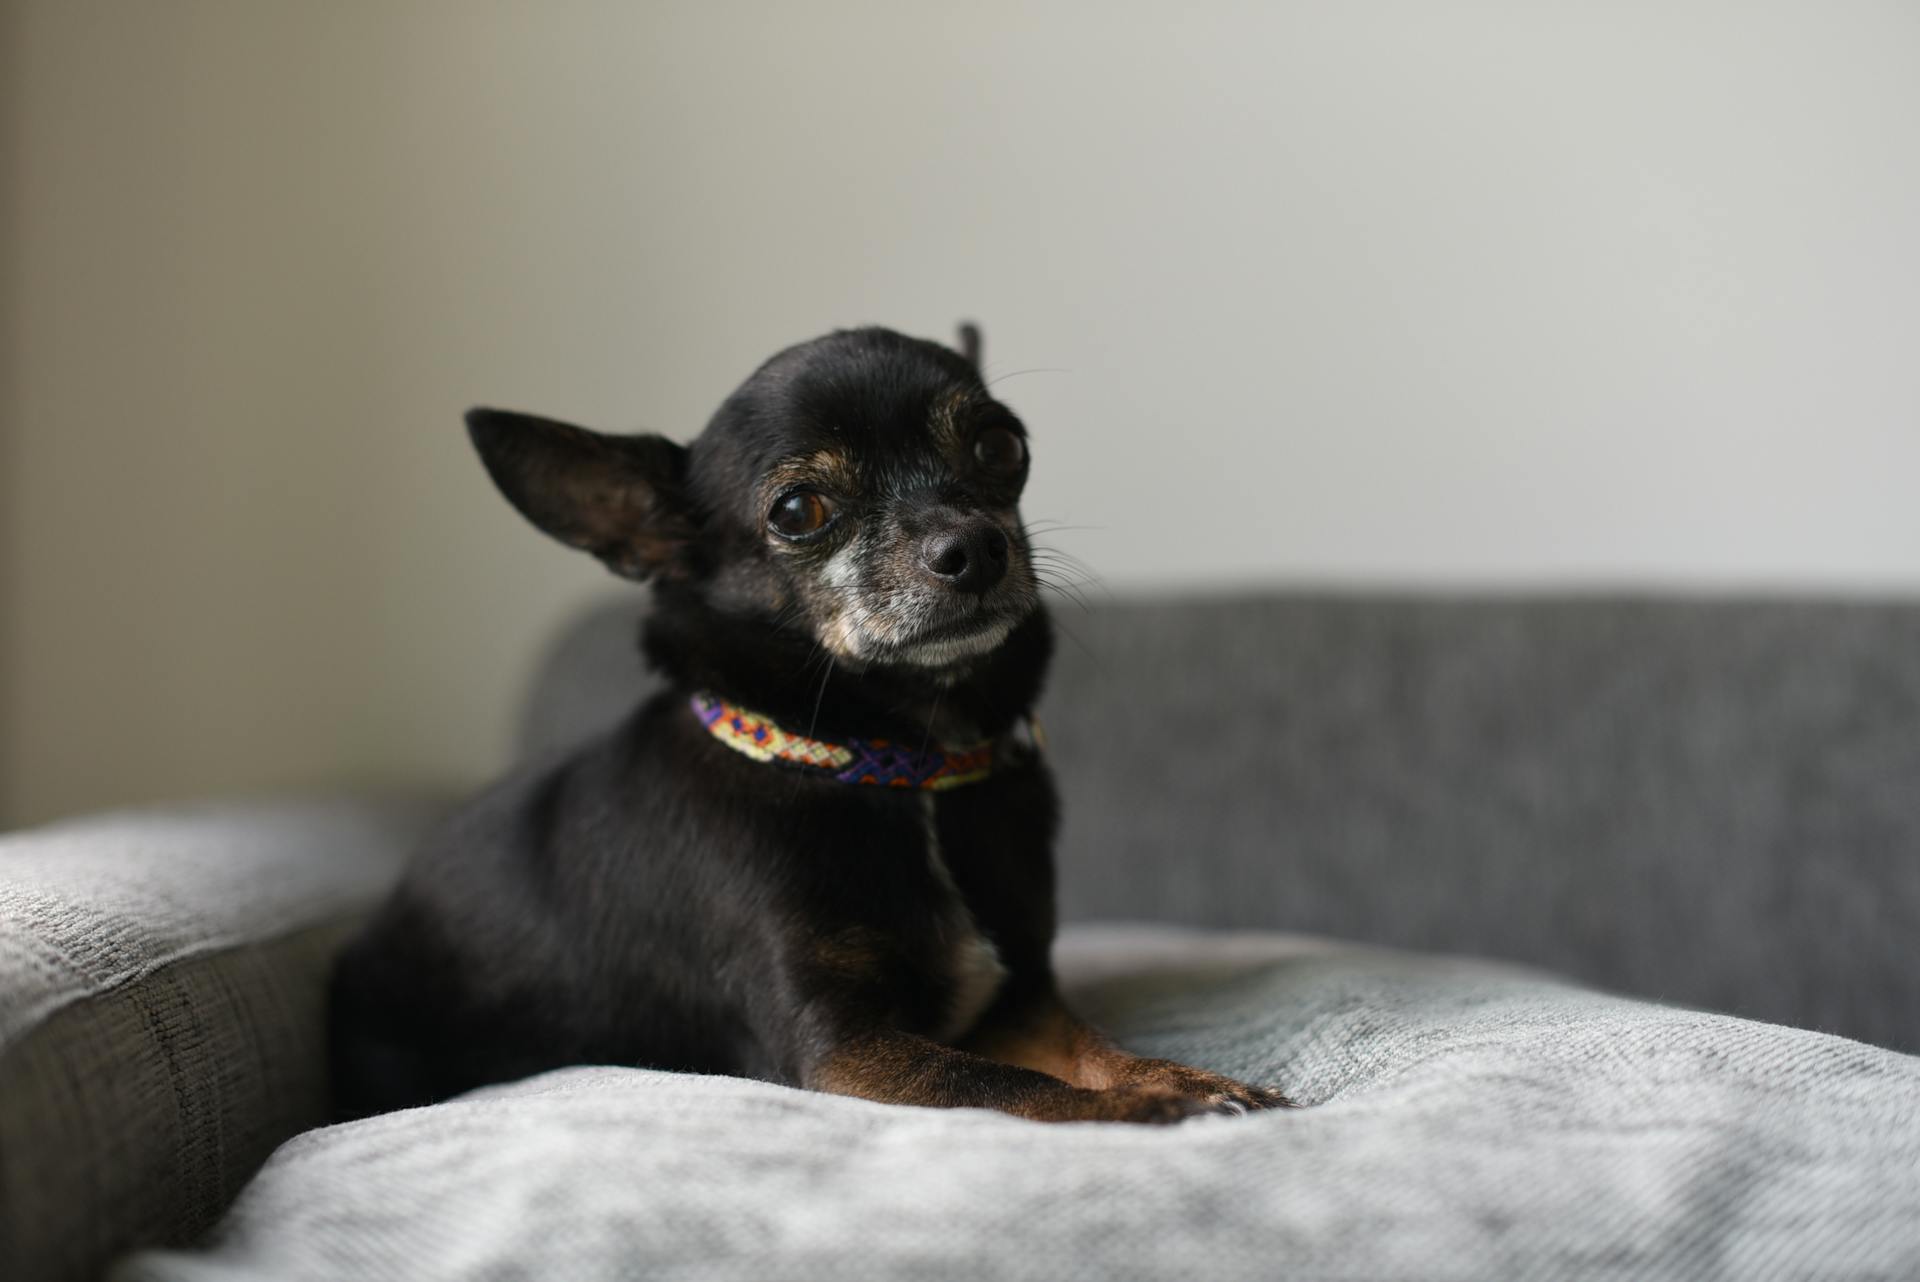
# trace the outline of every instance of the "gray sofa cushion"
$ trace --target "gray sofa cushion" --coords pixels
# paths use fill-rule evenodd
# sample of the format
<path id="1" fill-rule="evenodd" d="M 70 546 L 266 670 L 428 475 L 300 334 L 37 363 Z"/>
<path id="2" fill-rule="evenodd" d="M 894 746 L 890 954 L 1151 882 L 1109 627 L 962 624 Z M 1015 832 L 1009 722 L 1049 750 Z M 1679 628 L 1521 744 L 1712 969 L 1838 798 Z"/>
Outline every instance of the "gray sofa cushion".
<path id="1" fill-rule="evenodd" d="M 1228 600 L 1129 602 L 1055 609 L 1064 630 L 1043 714 L 1065 800 L 1062 907 L 1070 919 L 1150 918 L 1198 925 L 1289 929 L 1413 948 L 1520 959 L 1615 988 L 1920 1050 L 1920 979 L 1911 942 L 1920 935 L 1920 605 L 1669 600 L 1268 595 Z M 524 744 L 535 751 L 575 739 L 623 713 L 645 685 L 634 643 L 641 600 L 631 595 L 580 621 L 555 648 L 526 711 Z"/>
<path id="2" fill-rule="evenodd" d="M 310 1133 L 284 1144 L 201 1253 L 143 1253 L 117 1271 L 118 1282 L 494 1277 L 743 1279 L 1161 1277 L 1774 1279 L 1915 1276 L 1920 1261 L 1920 1060 L 1832 1037 L 1598 994 L 1517 969 L 1264 937 L 1199 938 L 1161 931 L 1080 931 L 1062 949 L 1085 1006 L 1135 1047 L 1286 1087 L 1310 1108 L 1161 1129 L 1029 1123 L 986 1112 L 895 1108 L 730 1079 L 608 1068 L 569 1070 L 422 1109 Z"/>
<path id="3" fill-rule="evenodd" d="M 94 1278 L 114 1255 L 134 1244 L 188 1242 L 210 1223 L 279 1141 L 325 1118 L 324 975 L 342 935 L 384 890 L 434 810 L 414 803 L 291 802 L 190 808 L 87 819 L 0 838 L 0 1278 L 40 1279 Z"/>

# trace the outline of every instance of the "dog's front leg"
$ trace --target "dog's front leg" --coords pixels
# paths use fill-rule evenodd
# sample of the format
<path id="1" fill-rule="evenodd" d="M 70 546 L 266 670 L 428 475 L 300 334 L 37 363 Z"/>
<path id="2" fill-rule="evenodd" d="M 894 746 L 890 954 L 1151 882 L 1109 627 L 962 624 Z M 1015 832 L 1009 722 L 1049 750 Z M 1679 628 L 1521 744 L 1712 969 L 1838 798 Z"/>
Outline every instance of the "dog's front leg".
<path id="1" fill-rule="evenodd" d="M 878 1030 L 845 1039 L 802 1073 L 802 1084 L 812 1089 L 890 1103 L 938 1107 L 984 1107 L 1039 1121 L 1119 1121 L 1141 1123 L 1169 1123 L 1216 1109 L 1209 1100 L 1147 1079 L 1092 1087 L 1075 1085 L 1042 1071 L 946 1046 L 926 1037 L 890 1030 Z"/>
<path id="2" fill-rule="evenodd" d="M 1080 1088 L 1093 1091 L 1152 1090 L 1187 1097 L 1196 1102 L 1194 1111 L 1234 1113 L 1292 1105 L 1278 1092 L 1168 1060 L 1137 1056 L 1124 1050 L 1072 1012 L 1049 982 L 1023 993 L 1010 993 L 988 1013 L 961 1045 L 967 1050 L 1001 1063 L 1035 1070 Z"/>

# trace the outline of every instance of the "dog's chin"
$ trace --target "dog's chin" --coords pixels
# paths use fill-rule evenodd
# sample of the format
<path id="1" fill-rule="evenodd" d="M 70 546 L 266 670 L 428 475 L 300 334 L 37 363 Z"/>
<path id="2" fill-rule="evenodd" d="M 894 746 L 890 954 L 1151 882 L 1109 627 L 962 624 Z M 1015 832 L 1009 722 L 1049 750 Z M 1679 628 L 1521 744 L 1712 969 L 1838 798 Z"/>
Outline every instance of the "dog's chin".
<path id="1" fill-rule="evenodd" d="M 877 661 L 930 669 L 949 668 L 983 656 L 999 648 L 1020 621 L 1020 617 L 1009 614 L 974 624 L 970 630 L 946 631 L 932 637 L 918 637 L 893 647 L 883 656 L 876 656 Z"/>
<path id="2" fill-rule="evenodd" d="M 863 664 L 894 666 L 934 671 L 958 669 L 997 650 L 1034 608 L 1031 603 L 1008 603 L 997 607 L 928 621 L 888 636 L 868 627 L 842 631 L 843 645 L 834 647 L 842 658 Z"/>

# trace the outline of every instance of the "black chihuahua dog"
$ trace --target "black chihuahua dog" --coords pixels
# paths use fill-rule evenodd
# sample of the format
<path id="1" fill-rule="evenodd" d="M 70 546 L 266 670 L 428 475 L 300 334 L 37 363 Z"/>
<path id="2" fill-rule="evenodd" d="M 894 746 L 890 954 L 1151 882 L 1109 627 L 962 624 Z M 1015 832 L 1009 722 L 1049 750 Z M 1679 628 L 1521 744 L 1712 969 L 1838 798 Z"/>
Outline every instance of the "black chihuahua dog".
<path id="1" fill-rule="evenodd" d="M 337 1111 L 348 1117 L 406 1107 L 569 1064 L 619 1064 L 736 1075 L 907 1105 L 989 1107 L 1032 1119 L 1156 1122 L 1284 1105 L 1276 1092 L 1117 1048 L 1063 1005 L 1049 959 L 1055 928 L 1055 794 L 1028 723 L 1052 645 L 1030 546 L 1016 507 L 1030 468 L 1026 429 L 980 379 L 977 330 L 962 328 L 963 352 L 877 328 L 843 331 L 784 350 L 757 369 L 687 448 L 657 436 L 607 436 L 528 415 L 476 409 L 466 420 L 482 461 L 505 497 L 538 528 L 654 589 L 643 648 L 669 687 L 567 760 L 509 778 L 456 812 L 419 854 L 391 900 L 345 954 L 334 976 L 331 1019 Z"/>

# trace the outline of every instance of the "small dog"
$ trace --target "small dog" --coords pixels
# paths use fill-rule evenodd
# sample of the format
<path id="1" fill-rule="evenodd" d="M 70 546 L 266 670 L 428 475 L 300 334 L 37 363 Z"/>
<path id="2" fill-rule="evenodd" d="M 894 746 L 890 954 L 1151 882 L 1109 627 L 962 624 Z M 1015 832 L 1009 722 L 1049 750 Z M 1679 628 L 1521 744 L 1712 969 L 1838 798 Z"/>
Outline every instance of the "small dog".
<path id="1" fill-rule="evenodd" d="M 1018 502 L 1030 468 L 1026 428 L 981 382 L 977 332 L 966 326 L 960 351 L 877 328 L 838 332 L 779 352 L 745 381 L 687 448 L 657 436 L 607 436 L 528 415 L 476 409 L 466 419 L 477 451 L 504 496 L 536 527 L 654 589 L 643 649 L 669 687 L 569 759 L 508 778 L 457 811 L 419 853 L 391 900 L 344 954 L 333 979 L 331 1023 L 335 1096 L 343 1118 L 410 1106 L 565 1065 L 607 1063 L 743 1076 L 899 1104 L 988 1107 L 1031 1119 L 1157 1122 L 1285 1105 L 1279 1094 L 1194 1068 L 1126 1053 L 1067 1010 L 1053 975 L 1055 794 L 1029 723 L 1052 642 Z"/>

